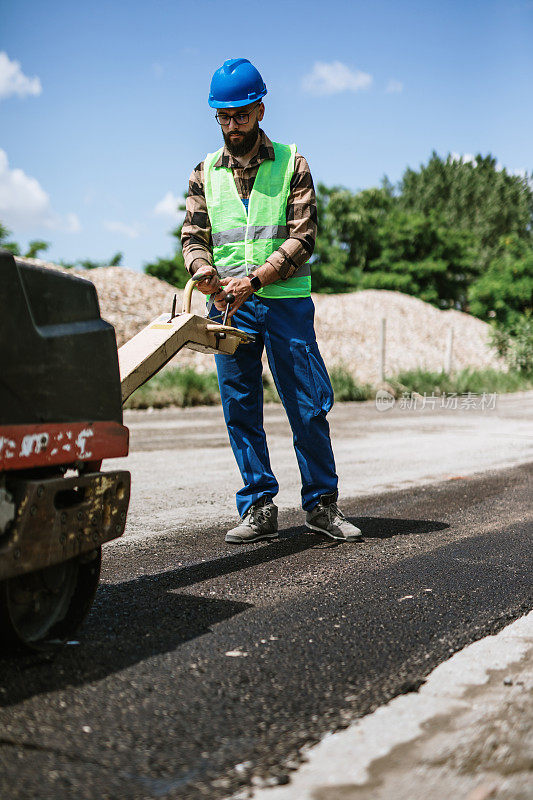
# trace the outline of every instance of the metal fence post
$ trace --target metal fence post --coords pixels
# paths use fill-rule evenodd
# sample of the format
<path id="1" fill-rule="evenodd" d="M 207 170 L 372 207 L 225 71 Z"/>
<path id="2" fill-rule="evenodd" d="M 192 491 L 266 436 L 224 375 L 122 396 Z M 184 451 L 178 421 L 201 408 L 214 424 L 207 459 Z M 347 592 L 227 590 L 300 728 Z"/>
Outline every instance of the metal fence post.
<path id="1" fill-rule="evenodd" d="M 444 372 L 450 375 L 452 366 L 453 340 L 454 335 L 453 331 L 453 327 L 451 327 L 448 332 L 446 347 L 444 365 Z"/>
<path id="2" fill-rule="evenodd" d="M 385 381 L 386 355 L 386 318 L 381 319 L 380 339 L 379 362 L 379 372 L 381 381 Z"/>

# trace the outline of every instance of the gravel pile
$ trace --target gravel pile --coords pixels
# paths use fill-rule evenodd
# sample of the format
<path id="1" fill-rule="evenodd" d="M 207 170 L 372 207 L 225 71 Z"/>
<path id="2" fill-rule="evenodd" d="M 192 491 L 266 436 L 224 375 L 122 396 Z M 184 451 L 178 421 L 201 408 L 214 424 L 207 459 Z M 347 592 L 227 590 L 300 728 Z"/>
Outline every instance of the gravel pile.
<path id="1" fill-rule="evenodd" d="M 402 370 L 420 367 L 435 370 L 443 368 L 448 334 L 453 329 L 452 368 L 458 370 L 464 367 L 493 367 L 503 369 L 503 365 L 488 345 L 489 324 L 465 313 L 453 310 L 442 311 L 414 297 L 397 292 L 382 290 L 365 290 L 347 294 L 331 295 L 313 295 L 316 308 L 316 328 L 319 345 L 325 361 L 329 367 L 339 364 L 345 367 L 362 382 L 379 383 L 379 359 L 381 320 L 386 318 L 386 374 L 392 376 Z M 93 281 L 98 293 L 102 316 L 114 325 L 119 347 L 160 314 L 170 310 L 174 294 L 178 294 L 178 308 L 181 309 L 182 292 L 156 278 L 121 267 L 104 267 L 92 270 L 67 270 L 37 259 L 25 259 L 28 263 L 58 269 Z M 214 369 L 211 357 L 184 349 L 174 360 L 175 365 L 193 365 L 199 372 Z M 193 311 L 204 314 L 203 296 L 196 290 L 193 295 Z"/>
<path id="2" fill-rule="evenodd" d="M 386 318 L 386 374 L 392 376 L 403 370 L 421 367 L 436 371 L 443 369 L 450 328 L 453 332 L 452 369 L 457 370 L 467 367 L 505 369 L 504 364 L 490 348 L 488 342 L 490 325 L 468 314 L 453 310 L 443 311 L 415 297 L 398 292 L 383 290 L 364 290 L 347 294 L 331 295 L 315 295 L 317 338 L 327 365 L 338 363 L 344 365 L 362 381 L 373 383 L 379 382 L 379 362 L 382 319 Z"/>

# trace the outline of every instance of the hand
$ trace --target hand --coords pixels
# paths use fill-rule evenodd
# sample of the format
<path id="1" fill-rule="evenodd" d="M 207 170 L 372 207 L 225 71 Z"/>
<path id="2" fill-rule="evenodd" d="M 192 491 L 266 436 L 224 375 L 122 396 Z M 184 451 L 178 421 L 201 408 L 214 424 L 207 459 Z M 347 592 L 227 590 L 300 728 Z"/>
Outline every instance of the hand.
<path id="1" fill-rule="evenodd" d="M 220 287 L 220 280 L 215 269 L 208 265 L 200 267 L 195 273 L 195 276 L 205 274 L 206 278 L 198 281 L 197 284 L 198 289 L 203 293 L 207 295 L 212 294 L 218 291 Z"/>
<path id="2" fill-rule="evenodd" d="M 219 311 L 223 311 L 226 307 L 224 300 L 224 295 L 230 293 L 234 295 L 235 299 L 234 303 L 232 304 L 228 313 L 228 317 L 231 317 L 244 302 L 253 294 L 253 290 L 250 281 L 249 277 L 240 277 L 236 278 L 224 278 L 219 282 L 224 288 L 224 292 L 219 292 L 215 299 L 215 306 Z"/>

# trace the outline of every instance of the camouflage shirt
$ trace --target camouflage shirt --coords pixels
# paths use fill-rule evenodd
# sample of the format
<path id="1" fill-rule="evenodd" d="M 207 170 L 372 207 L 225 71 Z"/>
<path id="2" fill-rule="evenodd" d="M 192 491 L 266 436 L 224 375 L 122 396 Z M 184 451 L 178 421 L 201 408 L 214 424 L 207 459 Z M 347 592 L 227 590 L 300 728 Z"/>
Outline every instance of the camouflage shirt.
<path id="1" fill-rule="evenodd" d="M 279 273 L 281 279 L 287 279 L 308 260 L 313 253 L 317 230 L 317 208 L 313 182 L 307 160 L 297 152 L 294 171 L 291 181 L 286 213 L 289 236 L 283 243 L 267 260 Z M 188 195 L 186 202 L 186 213 L 181 237 L 185 266 L 192 275 L 202 264 L 213 265 L 211 229 L 204 192 L 204 162 L 200 162 L 190 175 Z M 244 168 L 229 153 L 225 146 L 215 166 L 229 167 L 232 171 L 240 199 L 249 199 L 259 166 L 263 161 L 274 158 L 274 150 L 270 139 L 260 129 L 260 135 L 252 153 L 252 158 Z"/>

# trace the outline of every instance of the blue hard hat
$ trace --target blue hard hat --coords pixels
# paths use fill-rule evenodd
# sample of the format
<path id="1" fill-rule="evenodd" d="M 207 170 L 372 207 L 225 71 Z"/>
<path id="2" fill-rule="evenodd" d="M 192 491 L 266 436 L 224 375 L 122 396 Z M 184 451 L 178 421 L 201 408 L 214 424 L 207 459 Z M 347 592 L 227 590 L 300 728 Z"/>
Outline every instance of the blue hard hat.
<path id="1" fill-rule="evenodd" d="M 208 104 L 214 108 L 223 108 L 240 107 L 261 99 L 267 92 L 266 86 L 259 72 L 247 58 L 228 59 L 214 74 L 211 83 Z"/>

